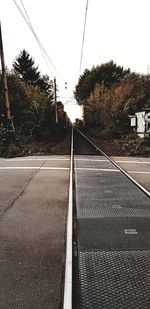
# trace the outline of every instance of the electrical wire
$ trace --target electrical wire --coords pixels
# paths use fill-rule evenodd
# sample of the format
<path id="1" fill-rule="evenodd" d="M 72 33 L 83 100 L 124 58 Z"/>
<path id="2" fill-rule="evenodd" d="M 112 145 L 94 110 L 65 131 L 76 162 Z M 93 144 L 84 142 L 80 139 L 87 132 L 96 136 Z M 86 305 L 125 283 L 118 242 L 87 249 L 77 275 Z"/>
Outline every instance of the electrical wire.
<path id="1" fill-rule="evenodd" d="M 16 0 L 12 0 L 14 1 L 14 3 L 22 16 L 28 26 L 35 38 L 37 42 L 42 54 L 47 66 L 48 66 L 51 71 L 51 67 L 49 66 L 49 62 L 50 63 L 54 70 L 59 76 L 61 80 L 63 80 L 61 76 L 53 62 L 48 54 L 46 50 L 42 44 L 39 38 L 34 29 L 32 24 L 28 13 L 25 7 L 23 0 L 20 0 L 23 10 L 21 9 Z M 81 51 L 80 68 L 80 72 L 81 70 L 82 61 L 83 53 L 84 43 L 86 24 L 87 15 L 88 5 L 88 0 L 87 0 L 86 7 L 85 17 L 83 34 L 82 47 Z M 67 100 L 64 104 L 68 104 L 75 100 L 73 95 L 71 98 Z"/>
<path id="2" fill-rule="evenodd" d="M 38 37 L 35 32 L 32 24 L 26 9 L 24 5 L 23 0 L 20 0 L 25 13 L 25 15 L 23 13 L 23 16 L 25 20 L 33 34 L 39 46 L 44 57 L 46 61 L 47 64 L 47 60 L 43 51 L 43 47 Z M 22 13 L 21 9 L 19 7 L 19 11 Z M 26 17 L 24 16 L 26 15 Z M 15 2 L 16 4 L 16 1 Z"/>
<path id="3" fill-rule="evenodd" d="M 42 44 L 34 29 L 28 14 L 23 2 L 23 0 L 21 0 L 22 5 L 24 10 L 29 23 L 30 24 L 28 24 L 34 36 L 37 41 L 39 46 L 46 61 L 47 64 L 47 59 L 48 59 L 53 68 L 56 72 L 59 76 L 60 75 L 56 67 L 48 54 L 46 50 Z"/>
<path id="4" fill-rule="evenodd" d="M 28 16 L 24 6 L 23 3 L 24 2 L 21 2 L 24 8 L 26 15 L 25 17 L 25 15 L 22 11 L 17 2 L 15 1 L 17 0 L 13 0 L 15 4 L 20 12 L 25 21 L 29 27 L 33 34 L 36 39 L 37 42 L 42 53 L 45 61 L 48 66 L 49 66 L 49 65 L 46 58 L 42 48 L 39 40 L 34 30 L 30 20 Z"/>
<path id="5" fill-rule="evenodd" d="M 88 1 L 90 0 L 87 0 L 86 4 L 85 15 L 84 23 L 83 32 L 82 44 L 81 51 L 80 66 L 79 71 L 79 75 L 81 72 L 82 63 L 83 53 L 84 45 L 85 37 L 86 25 L 87 17 L 88 5 Z"/>
<path id="6" fill-rule="evenodd" d="M 74 96 L 71 97 L 62 104 L 66 104 L 64 105 L 68 104 L 74 100 L 75 100 Z"/>
<path id="7" fill-rule="evenodd" d="M 48 62 L 46 57 L 45 54 L 43 46 L 35 32 L 30 19 L 24 5 L 22 0 L 21 1 L 21 3 L 25 12 L 26 15 L 25 20 L 27 23 L 35 38 L 38 44 L 43 56 L 46 63 L 50 70 L 51 70 L 51 69 Z M 52 65 L 54 69 L 55 71 L 56 69 L 51 60 L 50 61 L 50 62 Z M 27 21 L 28 18 L 28 23 Z M 27 20 L 26 18 L 27 16 Z"/>
<path id="8" fill-rule="evenodd" d="M 25 21 L 30 29 L 36 40 L 38 44 L 45 61 L 50 70 L 51 70 L 51 69 L 48 62 L 49 61 L 55 72 L 60 76 L 60 74 L 56 68 L 56 67 L 48 54 L 46 50 L 42 44 L 34 29 L 28 14 L 24 4 L 22 0 L 21 1 L 22 6 L 25 13 L 25 15 L 18 4 L 16 0 L 13 0 L 17 8 Z"/>

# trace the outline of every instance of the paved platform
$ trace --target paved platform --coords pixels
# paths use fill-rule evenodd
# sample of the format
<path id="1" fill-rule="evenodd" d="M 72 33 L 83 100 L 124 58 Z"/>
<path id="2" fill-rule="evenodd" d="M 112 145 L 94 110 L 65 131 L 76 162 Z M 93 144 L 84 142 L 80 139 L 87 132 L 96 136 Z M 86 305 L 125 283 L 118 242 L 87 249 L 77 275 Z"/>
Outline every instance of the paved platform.
<path id="1" fill-rule="evenodd" d="M 9 159 L 0 159 L 0 249 L 0 280 L 1 284 L 0 295 L 0 308 L 5 309 L 59 309 L 62 295 L 62 282 L 64 269 L 65 251 L 65 232 L 66 218 L 68 206 L 68 192 L 69 180 L 70 156 L 37 156 L 32 157 Z"/>
<path id="2" fill-rule="evenodd" d="M 150 232 L 150 198 L 145 194 L 110 162 L 103 156 L 75 155 L 75 188 L 76 192 L 77 226 L 78 260 L 79 273 L 80 309 L 141 309 L 150 309 L 150 242 L 149 238 Z"/>
<path id="3" fill-rule="evenodd" d="M 150 158 L 136 157 L 112 157 L 113 160 L 121 167 L 133 178 L 150 192 Z"/>

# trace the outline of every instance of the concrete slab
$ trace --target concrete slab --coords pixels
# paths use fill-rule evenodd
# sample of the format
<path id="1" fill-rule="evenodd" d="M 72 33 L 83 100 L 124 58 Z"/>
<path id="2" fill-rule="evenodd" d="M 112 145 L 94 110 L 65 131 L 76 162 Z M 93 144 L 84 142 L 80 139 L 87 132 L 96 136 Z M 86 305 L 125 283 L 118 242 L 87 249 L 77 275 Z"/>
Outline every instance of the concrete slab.
<path id="1" fill-rule="evenodd" d="M 33 168 L 36 164 L 39 168 L 38 170 L 18 169 L 0 170 L 0 183 L 2 186 L 0 193 L 2 211 L 1 215 L 0 228 L 0 279 L 1 283 L 0 296 L 0 308 L 9 309 L 7 308 L 16 309 L 31 309 L 35 308 L 40 309 L 45 309 L 49 308 L 54 309 L 59 308 L 61 302 L 65 252 L 65 230 L 68 201 L 69 169 L 69 163 L 68 156 L 59 157 L 59 162 L 55 156 L 56 162 L 49 160 L 51 157 L 45 158 L 43 163 L 43 157 L 39 157 L 31 162 L 27 159 L 18 163 L 25 167 L 32 162 Z M 57 167 L 60 169 L 52 170 L 47 170 L 40 169 L 44 164 L 49 167 Z M 13 168 L 16 164 L 16 160 L 10 162 L 6 161 L 4 167 L 11 163 Z M 59 168 L 64 166 L 64 170 Z"/>
<path id="2" fill-rule="evenodd" d="M 112 157 L 112 161 L 113 160 L 122 168 L 134 179 L 139 183 L 146 189 L 149 191 L 150 191 L 150 158 L 132 157 Z"/>

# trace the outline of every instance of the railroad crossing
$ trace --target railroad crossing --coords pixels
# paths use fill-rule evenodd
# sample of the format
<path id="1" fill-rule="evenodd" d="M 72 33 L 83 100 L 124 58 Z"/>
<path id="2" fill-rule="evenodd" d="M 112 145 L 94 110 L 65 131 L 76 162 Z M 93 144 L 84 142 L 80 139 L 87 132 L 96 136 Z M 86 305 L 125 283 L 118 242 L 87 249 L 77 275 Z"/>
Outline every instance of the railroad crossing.
<path id="1" fill-rule="evenodd" d="M 150 211 L 148 177 L 150 170 L 150 158 L 113 158 L 114 162 L 78 131 L 74 131 L 72 143 L 71 161 L 69 156 L 37 156 L 8 159 L 0 159 L 0 212 L 1 216 L 0 233 L 0 277 L 1 281 L 0 298 L 0 308 L 31 309 L 29 308 L 56 309 L 60 308 L 69 309 L 91 309 L 103 308 L 108 309 L 113 308 L 117 309 L 140 308 L 149 309 L 150 305 L 150 242 L 149 238 L 150 232 Z M 72 210 L 69 214 L 74 215 L 69 221 L 68 208 Z M 146 178 L 145 186 L 143 180 L 145 174 Z M 71 246 L 68 238 L 68 234 L 71 239 Z M 136 175 L 136 179 L 132 179 Z"/>
<path id="2" fill-rule="evenodd" d="M 150 244 L 149 240 L 150 230 L 150 203 L 149 196 L 143 191 L 101 152 L 97 156 L 97 149 L 92 149 L 91 144 L 88 152 L 87 147 L 88 141 L 76 131 L 75 142 L 75 149 L 77 149 L 77 155 L 75 155 L 75 183 L 76 197 L 77 221 L 78 270 L 79 284 L 79 308 L 85 309 L 95 308 L 115 309 L 124 308 L 149 308 L 150 304 L 150 296 L 149 292 L 150 284 L 149 270 L 150 254 Z M 78 145 L 79 138 L 81 145 L 85 141 L 85 154 L 82 146 L 81 155 Z"/>

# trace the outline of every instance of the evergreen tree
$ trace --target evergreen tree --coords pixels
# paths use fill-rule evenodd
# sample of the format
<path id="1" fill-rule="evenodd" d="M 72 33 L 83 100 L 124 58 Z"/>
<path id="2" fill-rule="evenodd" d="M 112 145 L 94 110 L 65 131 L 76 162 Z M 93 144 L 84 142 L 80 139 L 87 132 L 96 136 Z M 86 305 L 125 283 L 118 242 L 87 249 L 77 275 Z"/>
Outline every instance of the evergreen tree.
<path id="1" fill-rule="evenodd" d="M 39 81 L 40 77 L 40 73 L 38 71 L 38 67 L 35 67 L 34 61 L 27 51 L 24 48 L 24 50 L 20 52 L 19 56 L 17 57 L 15 62 L 13 63 L 13 67 L 15 70 L 19 75 L 22 80 L 29 84 L 36 85 Z"/>
<path id="2" fill-rule="evenodd" d="M 38 67 L 36 67 L 33 59 L 25 49 L 24 50 L 20 52 L 19 56 L 18 56 L 13 64 L 13 67 L 15 71 L 19 76 L 21 79 L 23 81 L 27 84 L 39 87 L 41 91 L 45 92 L 48 97 L 52 100 L 53 98 L 53 84 L 52 82 L 47 75 L 45 75 L 41 76 L 39 70 L 38 72 Z"/>
<path id="3" fill-rule="evenodd" d="M 43 75 L 43 76 L 39 78 L 36 84 L 40 89 L 41 91 L 45 92 L 50 99 L 53 100 L 53 81 L 49 79 L 51 78 L 48 77 L 48 75 Z"/>

